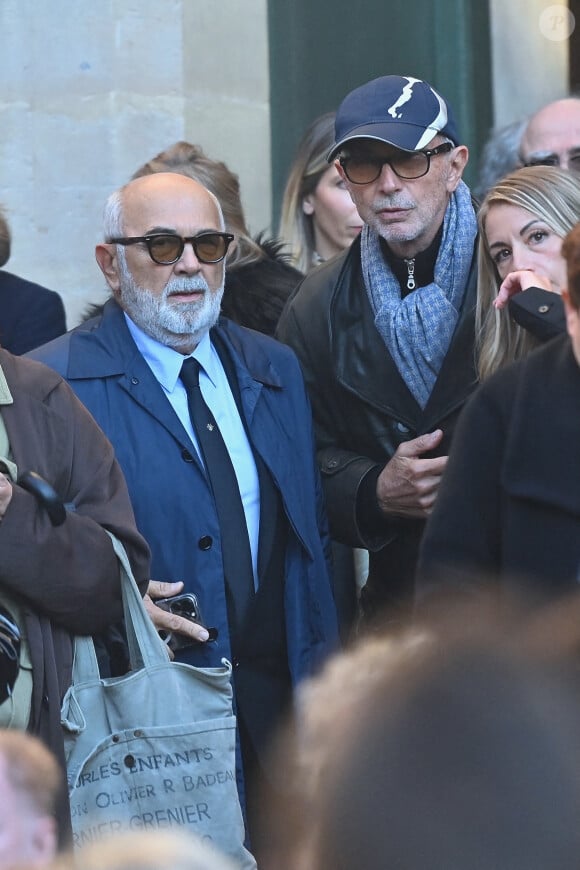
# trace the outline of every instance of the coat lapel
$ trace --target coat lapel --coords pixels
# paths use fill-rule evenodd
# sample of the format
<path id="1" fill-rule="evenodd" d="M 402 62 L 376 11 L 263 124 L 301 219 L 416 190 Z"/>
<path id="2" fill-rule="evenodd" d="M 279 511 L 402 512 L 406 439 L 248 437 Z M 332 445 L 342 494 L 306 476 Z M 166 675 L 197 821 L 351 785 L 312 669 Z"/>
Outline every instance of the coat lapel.
<path id="1" fill-rule="evenodd" d="M 71 336 L 68 368 L 66 376 L 69 381 L 81 381 L 85 379 L 111 379 L 142 408 L 169 431 L 177 441 L 190 451 L 197 462 L 197 454 L 190 440 L 156 378 L 139 351 L 127 327 L 123 313 L 117 304 L 111 300 L 106 304 L 100 326 L 86 331 L 80 330 Z M 82 390 L 79 384 L 79 395 Z"/>

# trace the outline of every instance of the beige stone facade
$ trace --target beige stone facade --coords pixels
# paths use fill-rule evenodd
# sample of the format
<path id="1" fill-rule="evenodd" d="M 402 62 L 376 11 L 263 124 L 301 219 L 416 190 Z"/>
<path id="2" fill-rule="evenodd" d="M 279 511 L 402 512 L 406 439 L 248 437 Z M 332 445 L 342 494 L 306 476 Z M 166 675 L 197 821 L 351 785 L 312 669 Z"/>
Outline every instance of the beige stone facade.
<path id="1" fill-rule="evenodd" d="M 106 197 L 142 163 L 179 138 L 200 144 L 210 156 L 224 160 L 240 177 L 249 227 L 254 233 L 269 226 L 271 193 L 266 0 L 90 0 L 1 0 L 0 11 L 2 46 L 0 53 L 0 200 L 7 212 L 13 236 L 13 252 L 6 269 L 62 293 L 70 326 L 76 325 L 86 302 L 105 299 L 105 285 L 94 259 L 94 245 L 100 238 L 101 213 Z"/>
<path id="2" fill-rule="evenodd" d="M 13 254 L 6 268 L 60 292 L 65 302 L 70 326 L 76 325 L 87 302 L 105 299 L 105 285 L 94 259 L 94 245 L 100 238 L 101 210 L 108 193 L 126 181 L 139 165 L 180 138 L 200 144 L 211 157 L 223 160 L 239 175 L 248 223 L 253 234 L 271 225 L 270 108 L 267 11 L 268 0 L 66 0 L 1 0 L 0 5 L 0 203 L 5 206 L 13 233 Z M 560 10 L 544 0 L 489 0 L 492 36 L 492 73 L 496 125 L 508 123 L 566 92 L 568 40 L 554 40 L 541 20 L 546 8 Z"/>

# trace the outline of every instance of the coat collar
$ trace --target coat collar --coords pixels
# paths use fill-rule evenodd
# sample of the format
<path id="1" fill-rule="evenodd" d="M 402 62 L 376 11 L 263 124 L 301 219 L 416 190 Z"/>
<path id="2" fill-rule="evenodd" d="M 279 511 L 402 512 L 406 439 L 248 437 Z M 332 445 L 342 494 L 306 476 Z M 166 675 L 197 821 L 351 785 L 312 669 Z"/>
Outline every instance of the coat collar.
<path id="1" fill-rule="evenodd" d="M 73 380 L 78 379 L 117 376 L 127 372 L 144 361 L 129 331 L 122 310 L 115 300 L 111 299 L 105 304 L 102 315 L 83 324 L 71 333 L 68 363 L 66 378 Z M 256 334 L 238 326 L 225 318 L 221 318 L 210 334 L 218 333 L 230 351 L 239 376 L 252 379 L 264 385 L 276 388 L 282 388 L 282 379 L 269 357 L 263 342 L 258 340 Z"/>
<path id="2" fill-rule="evenodd" d="M 185 448 L 189 449 L 189 438 L 166 398 L 161 387 L 131 336 L 122 310 L 112 298 L 105 305 L 102 315 L 83 324 L 71 333 L 65 376 L 68 381 L 113 380 L 153 417 L 165 427 Z M 267 338 L 238 326 L 225 318 L 221 318 L 210 334 L 213 340 L 218 340 L 230 355 L 239 385 L 242 404 L 248 424 L 250 424 L 263 386 L 275 389 L 282 389 L 282 379 L 267 355 Z"/>

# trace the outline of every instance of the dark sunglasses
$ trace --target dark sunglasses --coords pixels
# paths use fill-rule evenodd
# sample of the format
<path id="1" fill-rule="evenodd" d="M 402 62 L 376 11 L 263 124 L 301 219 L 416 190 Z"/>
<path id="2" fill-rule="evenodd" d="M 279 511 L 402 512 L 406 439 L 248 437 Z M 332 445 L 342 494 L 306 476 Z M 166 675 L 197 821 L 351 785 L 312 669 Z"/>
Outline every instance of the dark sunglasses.
<path id="1" fill-rule="evenodd" d="M 196 236 L 186 237 L 168 233 L 157 233 L 140 237 L 115 238 L 109 239 L 109 243 L 125 245 L 145 244 L 152 260 L 159 265 L 172 265 L 181 258 L 186 244 L 190 243 L 199 262 L 206 264 L 214 264 L 223 260 L 234 237 L 231 233 L 209 231 L 200 233 Z"/>
<path id="2" fill-rule="evenodd" d="M 339 161 L 349 181 L 354 184 L 362 185 L 371 183 L 377 180 L 381 175 L 384 165 L 388 164 L 394 173 L 400 178 L 406 180 L 416 179 L 425 176 L 429 171 L 432 158 L 440 154 L 448 153 L 456 147 L 450 142 L 445 142 L 429 150 L 421 150 L 412 152 L 398 151 L 389 157 L 361 154 L 339 156 Z"/>

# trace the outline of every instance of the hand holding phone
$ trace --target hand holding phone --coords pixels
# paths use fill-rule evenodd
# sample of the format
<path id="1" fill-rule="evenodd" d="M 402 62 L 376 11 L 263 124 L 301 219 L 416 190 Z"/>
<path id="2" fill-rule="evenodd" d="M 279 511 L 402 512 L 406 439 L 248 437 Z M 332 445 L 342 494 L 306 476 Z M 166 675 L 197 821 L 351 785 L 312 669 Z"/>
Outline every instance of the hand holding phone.
<path id="1" fill-rule="evenodd" d="M 199 625 L 207 630 L 208 636 L 205 642 L 216 641 L 218 633 L 216 628 L 207 628 L 202 617 L 197 597 L 192 593 L 185 593 L 171 597 L 154 600 L 154 605 L 163 610 L 176 616 Z M 174 651 L 202 642 L 186 634 L 181 633 L 177 630 L 170 631 L 162 627 L 160 634 L 168 645 Z"/>

